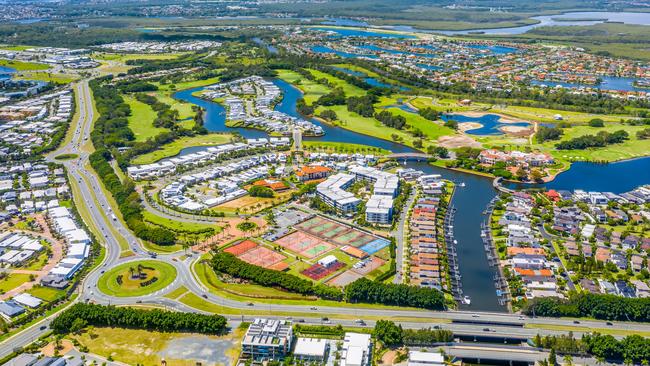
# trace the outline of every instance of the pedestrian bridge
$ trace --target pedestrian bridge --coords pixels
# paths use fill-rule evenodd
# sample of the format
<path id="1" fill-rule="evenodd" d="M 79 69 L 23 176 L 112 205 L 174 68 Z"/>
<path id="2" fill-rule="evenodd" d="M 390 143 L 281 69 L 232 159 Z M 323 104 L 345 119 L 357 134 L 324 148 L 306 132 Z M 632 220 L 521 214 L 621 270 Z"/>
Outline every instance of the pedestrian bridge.
<path id="1" fill-rule="evenodd" d="M 433 158 L 433 156 L 428 154 L 422 153 L 413 152 L 411 153 L 394 153 L 387 156 L 389 158 L 391 158 L 401 160 L 426 160 L 430 158 Z"/>

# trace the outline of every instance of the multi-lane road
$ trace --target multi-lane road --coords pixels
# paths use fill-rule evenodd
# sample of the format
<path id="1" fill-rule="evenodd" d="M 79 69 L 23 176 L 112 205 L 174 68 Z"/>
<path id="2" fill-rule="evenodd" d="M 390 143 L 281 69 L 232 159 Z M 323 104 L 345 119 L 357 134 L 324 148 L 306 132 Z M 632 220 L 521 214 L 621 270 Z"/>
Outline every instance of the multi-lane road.
<path id="1" fill-rule="evenodd" d="M 112 209 L 96 175 L 87 168 L 88 157 L 92 149 L 90 134 L 95 116 L 91 94 L 87 81 L 82 81 L 74 85 L 79 113 L 71 125 L 71 140 L 47 158 L 52 161 L 59 154 L 77 154 L 77 158 L 64 161 L 77 205 L 87 226 L 91 228 L 107 252 L 102 262 L 87 275 L 79 289 L 79 295 L 75 301 L 90 301 L 101 304 L 124 305 L 150 305 L 184 312 L 203 312 L 178 301 L 166 298 L 162 295 L 183 286 L 207 302 L 239 311 L 244 315 L 226 316 L 233 322 L 250 320 L 256 313 L 260 316 L 291 317 L 310 323 L 321 323 L 325 315 L 333 324 L 358 325 L 353 318 L 365 318 L 366 326 L 373 326 L 376 319 L 409 320 L 400 322 L 404 327 L 417 328 L 439 326 L 461 334 L 484 336 L 526 338 L 539 334 L 552 334 L 563 333 L 570 329 L 577 335 L 590 329 L 607 329 L 622 334 L 631 329 L 650 333 L 650 324 L 617 322 L 611 325 L 603 321 L 548 318 L 531 318 L 505 313 L 495 313 L 464 311 L 450 311 L 440 312 L 406 309 L 360 308 L 347 304 L 339 306 L 319 306 L 260 303 L 251 304 L 216 295 L 204 287 L 192 273 L 192 267 L 198 256 L 186 256 L 181 253 L 158 255 L 156 259 L 173 265 L 178 273 L 172 284 L 156 293 L 138 297 L 113 297 L 102 293 L 97 287 L 98 281 L 104 271 L 118 264 L 150 257 L 139 241 L 126 227 L 121 220 L 112 220 L 111 215 Z M 7 355 L 16 347 L 28 345 L 47 331 L 46 327 L 51 320 L 51 316 L 0 343 L 0 357 Z M 121 254 L 127 252 L 131 255 L 122 258 Z M 505 323 L 501 325 L 487 324 L 491 322 Z"/>

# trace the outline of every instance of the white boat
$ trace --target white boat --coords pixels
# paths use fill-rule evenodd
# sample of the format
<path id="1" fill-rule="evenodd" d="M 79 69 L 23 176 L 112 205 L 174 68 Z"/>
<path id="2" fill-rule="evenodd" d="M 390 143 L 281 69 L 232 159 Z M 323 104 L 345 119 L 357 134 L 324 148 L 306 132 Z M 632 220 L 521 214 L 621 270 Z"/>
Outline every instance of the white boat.
<path id="1" fill-rule="evenodd" d="M 468 296 L 464 296 L 462 300 L 463 304 L 468 305 L 472 304 L 471 303 L 471 298 Z"/>
<path id="2" fill-rule="evenodd" d="M 459 187 L 465 187 L 466 186 L 464 182 L 461 182 L 459 185 Z"/>

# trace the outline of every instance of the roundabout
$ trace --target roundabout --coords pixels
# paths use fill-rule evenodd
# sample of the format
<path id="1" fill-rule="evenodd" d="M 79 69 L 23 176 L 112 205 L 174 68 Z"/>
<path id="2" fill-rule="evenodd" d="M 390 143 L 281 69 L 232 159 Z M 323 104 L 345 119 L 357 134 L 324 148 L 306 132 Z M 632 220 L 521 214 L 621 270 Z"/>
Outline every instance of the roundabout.
<path id="1" fill-rule="evenodd" d="M 104 294 L 115 297 L 127 297 L 142 296 L 150 294 L 165 288 L 173 282 L 177 275 L 177 270 L 170 264 L 161 261 L 149 260 L 137 260 L 120 264 L 103 274 L 99 279 L 97 285 L 98 289 Z"/>

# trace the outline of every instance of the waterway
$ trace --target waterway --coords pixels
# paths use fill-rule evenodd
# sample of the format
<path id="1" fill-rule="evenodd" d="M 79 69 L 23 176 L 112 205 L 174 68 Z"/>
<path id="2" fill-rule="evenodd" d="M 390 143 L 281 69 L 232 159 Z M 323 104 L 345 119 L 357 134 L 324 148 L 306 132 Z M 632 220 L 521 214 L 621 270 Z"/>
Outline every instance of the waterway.
<path id="1" fill-rule="evenodd" d="M 591 88 L 605 90 L 632 91 L 643 91 L 650 92 L 650 87 L 643 88 L 635 86 L 634 83 L 637 79 L 629 77 L 601 76 L 600 75 L 601 83 L 594 85 L 576 83 L 549 81 L 541 81 L 537 80 L 531 81 L 531 84 L 536 85 L 545 85 L 551 87 L 561 86 L 565 88 Z"/>
<path id="2" fill-rule="evenodd" d="M 0 79 L 4 79 L 11 78 L 12 74 L 16 72 L 16 70 L 15 69 L 3 66 L 0 66 Z"/>
<path id="3" fill-rule="evenodd" d="M 400 161 L 403 166 L 420 170 L 428 174 L 439 174 L 452 181 L 465 183 L 465 187 L 457 187 L 452 204 L 457 210 L 453 223 L 457 246 L 458 262 L 462 278 L 461 282 L 464 293 L 472 298 L 472 304 L 468 307 L 461 304 L 462 309 L 473 309 L 487 311 L 507 311 L 498 302 L 493 280 L 496 273 L 495 268 L 489 266 L 480 235 L 480 227 L 485 218 L 483 212 L 491 199 L 497 194 L 492 185 L 492 180 L 481 176 L 454 171 L 433 166 L 426 162 Z M 640 185 L 650 183 L 650 157 L 612 164 L 600 165 L 585 163 L 575 163 L 570 170 L 559 175 L 556 180 L 546 185 L 548 188 L 573 190 L 578 189 L 610 191 L 618 193 L 630 190 Z M 205 126 L 208 130 L 220 132 L 235 131 L 247 138 L 253 138 L 267 136 L 265 132 L 252 129 L 239 128 L 233 129 L 225 126 L 225 109 L 217 103 L 200 99 L 191 94 L 201 88 L 196 88 L 175 93 L 175 98 L 196 104 L 206 109 Z M 358 133 L 312 119 L 310 120 L 324 128 L 325 135 L 321 137 L 306 137 L 305 140 L 331 141 L 361 144 L 390 150 L 397 153 L 416 151 L 410 147 Z M 273 82 L 283 91 L 283 100 L 275 106 L 276 110 L 301 118 L 296 109 L 296 102 L 302 95 L 301 91 L 285 81 L 274 78 Z M 205 147 L 195 147 L 182 150 L 181 155 L 205 149 Z"/>
<path id="4" fill-rule="evenodd" d="M 387 29 L 404 32 L 423 33 L 436 33 L 448 35 L 478 34 L 478 33 L 491 35 L 510 34 L 520 34 L 525 33 L 532 29 L 545 26 L 586 26 L 598 24 L 606 22 L 615 22 L 634 25 L 650 25 L 650 13 L 624 12 L 570 12 L 561 14 L 530 17 L 538 23 L 527 25 L 514 27 L 483 29 L 459 30 L 449 30 L 421 29 L 405 25 L 386 26 L 378 27 L 374 29 Z M 366 22 L 343 18 L 334 18 L 320 24 L 336 26 L 355 27 L 372 27 Z M 339 36 L 362 36 L 365 35 L 354 32 L 339 32 L 332 28 L 322 27 L 324 29 L 338 33 Z M 370 33 L 375 34 L 378 32 L 364 31 Z M 384 32 L 383 37 L 387 37 Z"/>
<path id="5" fill-rule="evenodd" d="M 332 67 L 337 70 L 345 73 L 349 75 L 359 77 L 363 79 L 366 83 L 374 87 L 385 88 L 391 88 L 395 87 L 402 91 L 407 91 L 411 88 L 391 84 L 385 83 L 375 78 L 370 77 L 366 74 L 362 72 L 353 70 L 343 67 Z"/>

